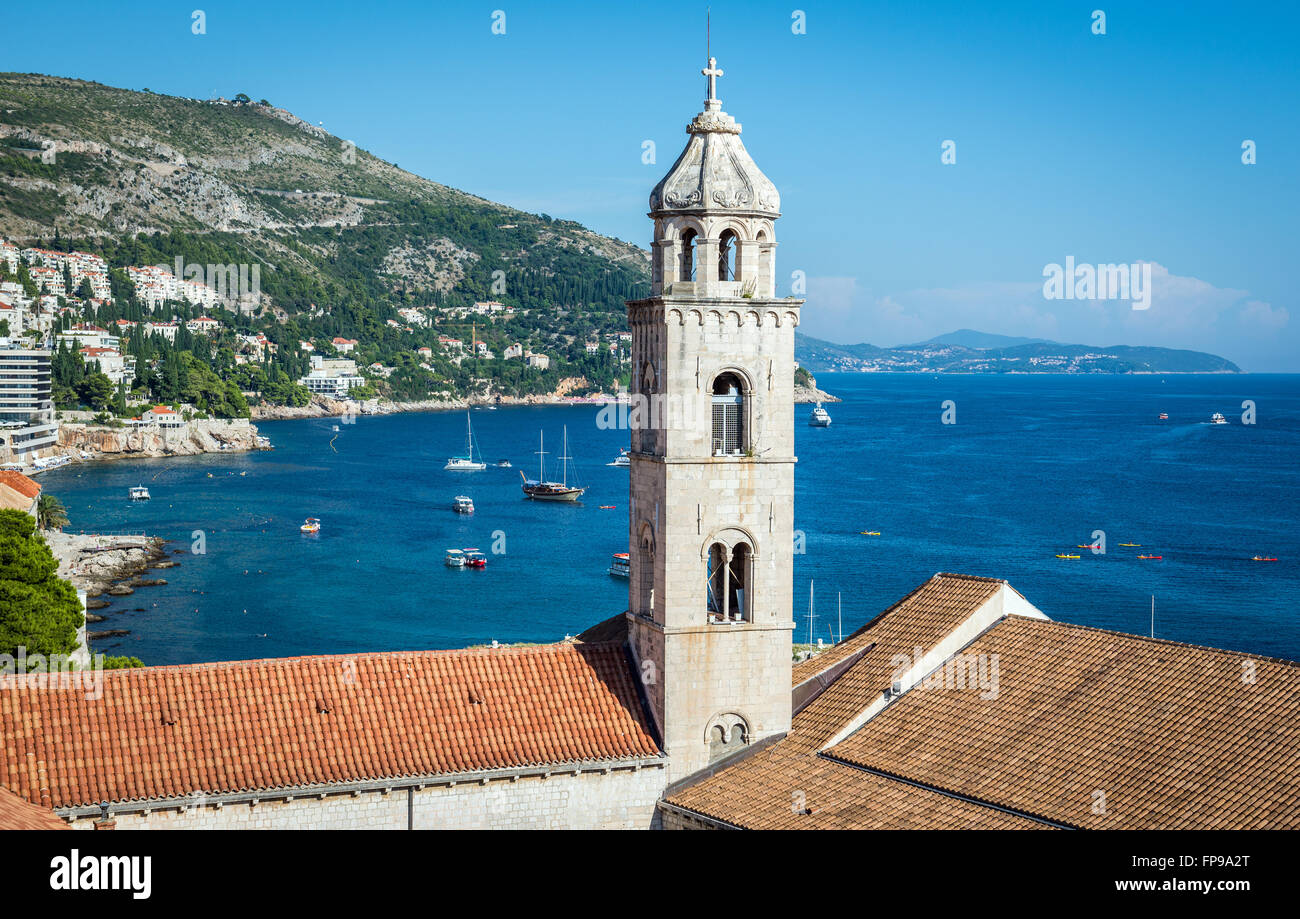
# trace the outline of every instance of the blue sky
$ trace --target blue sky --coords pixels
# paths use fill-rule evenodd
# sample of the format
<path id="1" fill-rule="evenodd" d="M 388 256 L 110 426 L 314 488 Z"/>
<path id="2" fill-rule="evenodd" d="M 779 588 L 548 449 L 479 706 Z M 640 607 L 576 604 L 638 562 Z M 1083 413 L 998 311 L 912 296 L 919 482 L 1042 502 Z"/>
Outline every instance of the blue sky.
<path id="1" fill-rule="evenodd" d="M 647 244 L 647 193 L 685 145 L 684 127 L 704 99 L 705 7 L 711 6 L 722 106 L 743 124 L 746 147 L 782 192 L 777 278 L 786 294 L 795 269 L 808 277 L 804 332 L 834 340 L 897 344 L 963 328 L 1097 344 L 1150 344 L 1215 351 L 1255 371 L 1300 371 L 1300 306 L 1296 293 L 1300 71 L 1295 62 L 1300 10 L 1286 4 L 1054 2 L 918 4 L 791 2 L 625 3 L 268 3 L 192 0 L 191 4 L 63 2 L 52 30 L 49 4 L 10 4 L 0 69 L 49 73 L 200 98 L 241 92 L 279 104 L 372 152 L 428 178 L 532 211 L 576 219 L 604 233 Z M 1079 263 L 1153 263 L 1152 308 L 1135 312 L 1126 301 L 1045 300 L 1042 269 L 1069 256 Z M 206 35 L 191 34 L 191 10 L 206 13 Z M 1242 165 L 1242 141 L 1255 141 L 1257 164 Z M 956 164 L 939 161 L 944 140 L 956 142 Z M 1106 12 L 1106 35 L 1093 34 L 1093 9 Z M 656 142 L 657 163 L 642 163 L 644 140 Z M 505 35 L 491 33 L 495 9 L 505 11 Z M 806 34 L 792 31 L 794 8 L 806 14 Z"/>

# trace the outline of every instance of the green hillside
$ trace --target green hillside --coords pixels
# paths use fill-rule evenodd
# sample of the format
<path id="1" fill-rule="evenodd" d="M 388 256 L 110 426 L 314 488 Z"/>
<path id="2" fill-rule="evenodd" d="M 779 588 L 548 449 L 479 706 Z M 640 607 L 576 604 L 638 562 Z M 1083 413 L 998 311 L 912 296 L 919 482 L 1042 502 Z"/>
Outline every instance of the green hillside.
<path id="1" fill-rule="evenodd" d="M 547 392 L 565 375 L 585 375 L 594 386 L 611 384 L 620 369 L 604 350 L 592 358 L 583 343 L 624 327 L 623 301 L 648 291 L 648 254 L 634 245 L 591 232 L 577 223 L 522 212 L 413 175 L 266 102 L 192 100 L 49 76 L 0 73 L 0 234 L 19 245 L 102 254 L 112 267 L 174 263 L 260 265 L 264 308 L 254 316 L 220 316 L 235 331 L 261 331 L 282 347 L 284 368 L 291 376 L 302 369 L 296 343 L 339 336 L 359 340 L 358 363 L 396 364 L 399 355 L 436 341 L 438 333 L 469 339 L 470 321 L 458 322 L 453 310 L 481 300 L 497 300 L 516 309 L 512 318 L 480 319 L 479 336 L 499 355 L 513 341 L 552 357 L 551 369 L 526 373 L 486 362 L 478 375 L 511 380 L 505 388 L 517 392 Z M 413 399 L 445 384 L 463 391 L 469 373 L 435 358 L 436 374 L 397 387 L 391 395 Z M 401 332 L 386 325 L 400 307 L 434 307 L 435 328 Z M 146 318 L 123 283 L 112 307 L 89 317 L 99 322 Z"/>

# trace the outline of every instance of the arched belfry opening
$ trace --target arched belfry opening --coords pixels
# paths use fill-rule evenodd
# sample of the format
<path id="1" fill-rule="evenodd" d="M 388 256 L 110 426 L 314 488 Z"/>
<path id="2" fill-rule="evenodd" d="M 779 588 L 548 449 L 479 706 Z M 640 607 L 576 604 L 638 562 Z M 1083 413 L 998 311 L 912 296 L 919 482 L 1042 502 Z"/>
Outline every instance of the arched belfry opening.
<path id="1" fill-rule="evenodd" d="M 737 280 L 739 276 L 739 236 L 733 229 L 727 229 L 721 235 L 719 239 L 718 272 L 718 280 L 723 281 Z"/>
<path id="2" fill-rule="evenodd" d="M 681 252 L 680 279 L 684 281 L 693 281 L 695 277 L 695 246 L 698 235 L 694 229 L 687 229 L 681 236 Z"/>
<path id="3" fill-rule="evenodd" d="M 730 542 L 719 539 L 709 545 L 705 554 L 706 620 L 709 624 L 720 625 L 753 621 L 752 609 L 753 601 L 749 588 L 753 570 L 753 550 L 745 540 Z"/>
<path id="4" fill-rule="evenodd" d="M 747 448 L 746 437 L 746 408 L 743 382 L 735 373 L 722 373 L 714 380 L 711 399 L 712 415 L 712 455 L 717 456 L 740 456 Z"/>

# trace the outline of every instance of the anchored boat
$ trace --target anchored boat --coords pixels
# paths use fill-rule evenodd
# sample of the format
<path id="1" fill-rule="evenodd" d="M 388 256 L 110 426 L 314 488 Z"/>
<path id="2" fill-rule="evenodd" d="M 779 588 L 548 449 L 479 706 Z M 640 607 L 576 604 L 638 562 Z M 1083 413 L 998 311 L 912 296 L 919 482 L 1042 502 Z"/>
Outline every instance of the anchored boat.
<path id="1" fill-rule="evenodd" d="M 321 522 L 319 518 L 309 517 L 300 527 L 300 532 L 304 534 L 311 535 L 318 534 L 321 528 Z"/>
<path id="2" fill-rule="evenodd" d="M 461 495 L 454 497 L 453 508 L 457 513 L 466 514 L 473 514 L 475 510 L 473 502 L 470 497 Z"/>
<path id="3" fill-rule="evenodd" d="M 630 577 L 630 553 L 614 553 L 611 564 L 607 572 L 612 576 L 626 579 Z"/>
<path id="4" fill-rule="evenodd" d="M 818 401 L 810 414 L 809 425 L 819 427 L 828 427 L 831 423 L 831 416 Z"/>
<path id="5" fill-rule="evenodd" d="M 467 432 L 466 455 L 449 458 L 443 469 L 451 471 L 481 471 L 486 469 L 486 462 L 474 460 L 472 425 L 468 408 L 466 413 L 467 421 Z"/>
<path id="6" fill-rule="evenodd" d="M 522 488 L 525 496 L 533 500 L 557 502 L 575 502 L 585 493 L 586 487 L 571 486 L 567 485 L 567 461 L 572 458 L 567 455 L 567 425 L 564 429 L 564 450 L 562 456 L 562 478 L 560 482 L 546 481 L 544 475 L 544 435 L 539 432 L 539 477 L 536 481 L 528 480 L 521 470 Z"/>
<path id="7" fill-rule="evenodd" d="M 137 486 L 129 488 L 129 496 L 132 501 L 150 500 L 151 496 L 147 488 L 143 486 Z"/>

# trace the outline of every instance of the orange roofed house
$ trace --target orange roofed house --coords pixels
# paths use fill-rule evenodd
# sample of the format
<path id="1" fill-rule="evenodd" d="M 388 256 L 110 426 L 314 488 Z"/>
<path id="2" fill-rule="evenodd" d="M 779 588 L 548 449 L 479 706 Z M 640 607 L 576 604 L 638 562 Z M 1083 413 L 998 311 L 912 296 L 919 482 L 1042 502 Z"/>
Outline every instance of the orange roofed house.
<path id="1" fill-rule="evenodd" d="M 803 301 L 775 296 L 775 253 L 780 194 L 744 150 L 738 125 L 715 96 L 719 69 L 710 59 L 706 106 L 688 126 L 687 149 L 649 196 L 654 233 L 649 297 L 628 303 L 633 387 L 640 396 L 698 405 L 668 425 L 631 431 L 628 608 L 564 643 L 531 647 L 377 653 L 170 666 L 105 672 L 102 696 L 88 699 L 84 688 L 0 676 L 0 825 L 50 824 L 50 813 L 75 827 L 250 828 L 1016 828 L 1300 828 L 1300 664 L 1054 622 L 1003 579 L 937 573 L 831 649 L 793 664 L 794 335 Z"/>
<path id="2" fill-rule="evenodd" d="M 21 510 L 35 517 L 42 486 L 32 479 L 16 471 L 10 470 L 0 470 L 0 508 Z"/>

